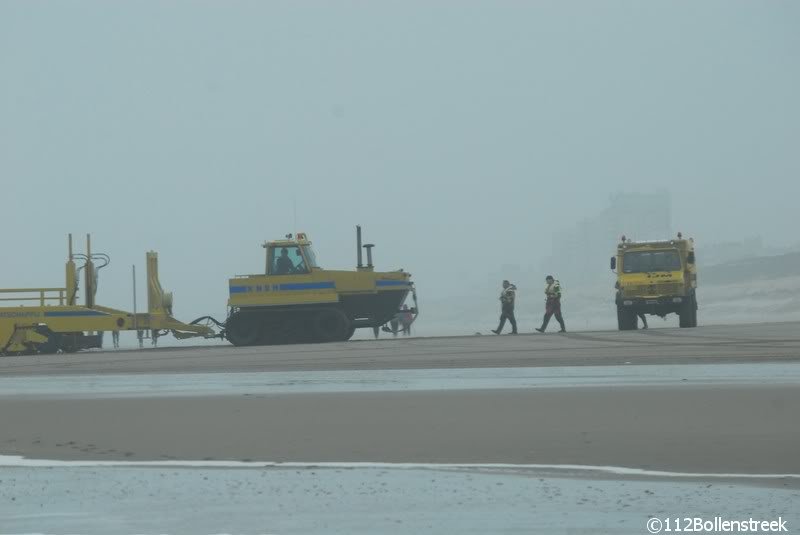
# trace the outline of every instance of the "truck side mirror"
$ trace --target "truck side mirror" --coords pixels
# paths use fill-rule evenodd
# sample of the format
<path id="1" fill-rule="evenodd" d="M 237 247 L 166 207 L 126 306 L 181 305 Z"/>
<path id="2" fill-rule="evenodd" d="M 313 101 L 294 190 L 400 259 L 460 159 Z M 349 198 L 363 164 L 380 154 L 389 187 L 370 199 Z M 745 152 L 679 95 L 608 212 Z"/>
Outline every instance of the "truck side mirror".
<path id="1" fill-rule="evenodd" d="M 610 260 L 610 268 L 611 270 L 615 270 L 616 268 L 616 257 L 611 257 Z"/>
<path id="2" fill-rule="evenodd" d="M 695 255 L 694 251 L 692 251 L 688 253 L 687 260 L 688 264 L 695 264 Z"/>

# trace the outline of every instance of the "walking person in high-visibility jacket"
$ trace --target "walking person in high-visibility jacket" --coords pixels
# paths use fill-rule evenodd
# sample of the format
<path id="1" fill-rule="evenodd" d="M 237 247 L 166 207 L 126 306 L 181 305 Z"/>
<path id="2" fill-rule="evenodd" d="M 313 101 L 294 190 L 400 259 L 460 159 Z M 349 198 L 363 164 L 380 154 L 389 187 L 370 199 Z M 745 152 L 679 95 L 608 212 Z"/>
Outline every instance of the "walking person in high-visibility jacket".
<path id="1" fill-rule="evenodd" d="M 561 289 L 560 282 L 549 274 L 546 278 L 545 296 L 546 294 L 546 309 L 541 328 L 536 328 L 537 332 L 544 333 L 546 329 L 551 317 L 554 316 L 560 325 L 560 332 L 566 332 L 565 324 L 561 312 Z"/>
<path id="2" fill-rule="evenodd" d="M 491 332 L 500 335 L 507 319 L 510 323 L 512 328 L 511 334 L 517 334 L 517 325 L 514 313 L 516 285 L 511 284 L 508 280 L 504 280 L 502 284 L 503 289 L 500 295 L 501 307 L 501 313 L 499 327 L 495 330 Z"/>

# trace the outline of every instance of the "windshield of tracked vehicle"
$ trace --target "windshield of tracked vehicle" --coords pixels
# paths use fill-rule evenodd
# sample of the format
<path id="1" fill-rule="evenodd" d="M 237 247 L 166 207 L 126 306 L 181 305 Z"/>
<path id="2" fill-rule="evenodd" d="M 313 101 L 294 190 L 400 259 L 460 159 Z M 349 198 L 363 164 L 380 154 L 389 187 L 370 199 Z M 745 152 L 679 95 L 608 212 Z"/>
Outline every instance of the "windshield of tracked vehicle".
<path id="1" fill-rule="evenodd" d="M 308 273 L 309 270 L 298 246 L 279 246 L 270 248 L 268 264 L 270 268 L 269 275 L 287 275 Z"/>
<path id="2" fill-rule="evenodd" d="M 311 246 L 306 245 L 302 247 L 305 256 L 311 268 L 317 268 L 319 267 L 317 263 L 316 256 Z"/>
<path id="3" fill-rule="evenodd" d="M 638 251 L 626 252 L 623 257 L 623 273 L 663 272 L 670 271 L 677 271 L 681 270 L 681 263 L 679 253 L 675 250 L 656 250 L 652 251 Z"/>

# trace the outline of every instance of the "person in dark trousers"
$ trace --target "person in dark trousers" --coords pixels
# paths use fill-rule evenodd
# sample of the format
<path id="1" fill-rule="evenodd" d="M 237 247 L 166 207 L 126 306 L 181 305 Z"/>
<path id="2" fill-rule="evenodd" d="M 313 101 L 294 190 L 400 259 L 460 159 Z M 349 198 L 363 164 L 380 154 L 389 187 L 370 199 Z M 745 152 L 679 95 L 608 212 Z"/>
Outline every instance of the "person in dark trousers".
<path id="1" fill-rule="evenodd" d="M 561 291 L 560 282 L 549 274 L 546 278 L 545 296 L 546 294 L 546 309 L 541 328 L 536 328 L 537 332 L 544 333 L 551 317 L 555 316 L 561 328 L 559 332 L 566 332 L 565 325 L 561 312 Z"/>
<path id="2" fill-rule="evenodd" d="M 399 313 L 394 316 L 392 320 L 390 320 L 390 330 L 395 338 L 397 337 L 399 331 L 400 319 L 400 315 Z"/>
<path id="3" fill-rule="evenodd" d="M 514 315 L 515 297 L 516 286 L 512 284 L 507 280 L 504 280 L 502 284 L 503 289 L 500 295 L 501 307 L 500 323 L 497 329 L 491 331 L 494 333 L 499 335 L 503 330 L 506 320 L 510 322 L 512 329 L 511 334 L 517 334 L 517 323 Z"/>
<path id="4" fill-rule="evenodd" d="M 404 304 L 400 313 L 400 323 L 402 327 L 402 332 L 404 336 L 411 336 L 411 326 L 415 318 L 412 310 L 408 306 Z"/>

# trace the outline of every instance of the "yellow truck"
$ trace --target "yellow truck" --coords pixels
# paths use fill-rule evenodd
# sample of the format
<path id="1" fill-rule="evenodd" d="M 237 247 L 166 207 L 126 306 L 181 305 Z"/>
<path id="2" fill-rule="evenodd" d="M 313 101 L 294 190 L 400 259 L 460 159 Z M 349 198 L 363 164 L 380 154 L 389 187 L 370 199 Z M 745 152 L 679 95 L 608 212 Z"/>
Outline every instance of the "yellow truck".
<path id="1" fill-rule="evenodd" d="M 418 313 L 416 294 L 410 273 L 400 270 L 384 272 L 375 271 L 372 260 L 372 244 L 361 244 L 361 228 L 357 226 L 357 265 L 355 270 L 328 270 L 319 265 L 311 243 L 305 233 L 289 234 L 283 239 L 264 243 L 266 261 L 263 273 L 238 276 L 229 280 L 228 316 L 222 334 L 235 346 L 267 345 L 306 342 L 327 342 L 348 340 L 358 328 L 378 328 L 395 317 L 409 294 L 413 296 L 415 306 L 411 310 L 414 315 Z M 362 249 L 366 249 L 367 265 L 363 264 Z"/>
<path id="2" fill-rule="evenodd" d="M 610 261 L 610 268 L 617 273 L 616 294 L 616 305 L 619 330 L 633 330 L 638 328 L 638 316 L 648 314 L 663 317 L 671 313 L 679 315 L 679 326 L 683 328 L 697 327 L 697 271 L 693 239 L 684 239 L 680 232 L 677 238 L 659 241 L 633 241 L 623 236 L 617 247 L 617 253 Z"/>
<path id="3" fill-rule="evenodd" d="M 0 355 L 49 354 L 63 352 L 69 353 L 81 350 L 102 347 L 104 332 L 128 330 L 139 332 L 141 342 L 142 333 L 148 333 L 155 346 L 158 337 L 171 332 L 178 339 L 199 336 L 209 338 L 217 336 L 211 328 L 205 325 L 183 323 L 172 317 L 172 294 L 163 291 L 158 278 L 158 258 L 155 252 L 147 252 L 148 311 L 144 313 L 133 313 L 102 306 L 95 302 L 98 271 L 110 262 L 108 255 L 91 252 L 91 237 L 87 235 L 86 253 L 74 253 L 71 234 L 68 243 L 68 259 L 66 263 L 66 281 L 64 287 L 20 288 L 0 289 Z M 84 302 L 79 304 L 79 281 L 82 277 L 84 284 Z"/>

